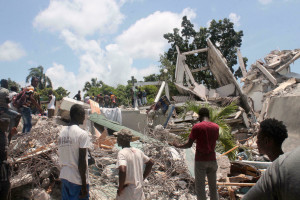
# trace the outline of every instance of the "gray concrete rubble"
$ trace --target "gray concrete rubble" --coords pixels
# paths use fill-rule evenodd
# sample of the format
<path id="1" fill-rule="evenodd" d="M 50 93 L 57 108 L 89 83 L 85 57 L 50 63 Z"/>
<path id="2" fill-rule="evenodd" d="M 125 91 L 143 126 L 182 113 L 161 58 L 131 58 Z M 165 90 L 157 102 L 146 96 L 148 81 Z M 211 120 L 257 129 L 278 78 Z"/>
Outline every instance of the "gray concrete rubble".
<path id="1" fill-rule="evenodd" d="M 218 165 L 217 178 L 219 189 L 220 199 L 229 199 L 242 198 L 246 187 L 252 187 L 259 178 L 262 172 L 270 163 L 266 157 L 258 153 L 256 142 L 256 135 L 261 121 L 267 118 L 273 117 L 283 121 L 288 127 L 289 137 L 284 144 L 284 150 L 288 151 L 299 145 L 298 123 L 297 123 L 299 107 L 297 103 L 300 99 L 300 75 L 291 72 L 290 64 L 300 57 L 299 49 L 288 51 L 273 51 L 262 60 L 257 60 L 248 71 L 244 68 L 239 50 L 238 55 L 243 74 L 243 84 L 241 88 L 232 74 L 231 75 L 226 61 L 217 48 L 208 40 L 208 48 L 198 50 L 190 52 L 178 52 L 178 61 L 176 67 L 176 87 L 185 97 L 175 96 L 164 114 L 161 109 L 145 107 L 138 110 L 121 108 L 122 126 L 136 131 L 130 146 L 137 147 L 154 160 L 155 164 L 151 173 L 144 183 L 144 188 L 146 199 L 170 199 L 191 200 L 195 199 L 194 170 L 195 144 L 191 149 L 183 150 L 172 147 L 168 144 L 175 142 L 181 142 L 186 139 L 194 124 L 198 122 L 198 114 L 192 111 L 185 112 L 186 103 L 192 101 L 197 105 L 208 105 L 218 110 L 234 102 L 238 105 L 238 110 L 223 120 L 230 126 L 235 147 L 227 152 L 217 152 L 217 159 Z M 60 105 L 59 115 L 51 119 L 44 117 L 34 116 L 34 125 L 30 133 L 25 135 L 19 134 L 12 139 L 9 149 L 9 161 L 13 167 L 11 180 L 13 199 L 61 199 L 59 173 L 60 169 L 57 152 L 57 140 L 59 132 L 69 119 L 68 117 L 71 106 L 80 102 L 65 98 Z M 116 139 L 113 133 L 116 126 L 121 126 L 118 122 L 106 120 L 102 115 L 96 115 L 96 120 L 92 121 L 92 108 L 87 104 L 82 104 L 86 110 L 86 119 L 82 128 L 90 133 L 92 143 L 91 152 L 96 161 L 94 165 L 89 166 L 90 188 L 90 200 L 106 200 L 115 199 L 117 191 L 118 182 L 117 155 L 120 149 L 116 144 Z M 208 53 L 208 66 L 196 70 L 211 70 L 220 87 L 208 90 L 204 85 L 196 83 L 192 75 L 195 70 L 190 70 L 185 62 L 186 56 L 194 53 Z M 229 160 L 226 153 L 237 149 L 237 147 L 245 149 L 236 155 L 236 160 Z M 209 190 L 206 184 L 206 194 L 209 199 Z M 17 130 L 22 130 L 21 125 Z"/>
<path id="2" fill-rule="evenodd" d="M 289 138 L 283 143 L 283 150 L 286 152 L 294 149 L 300 145 L 297 120 L 299 115 L 297 106 L 300 96 L 300 84 L 299 74 L 291 72 L 291 67 L 290 65 L 300 57 L 300 49 L 293 50 L 285 50 L 281 51 L 277 50 L 272 51 L 262 60 L 257 60 L 253 65 L 252 63 L 251 68 L 241 80 L 244 84 L 242 88 L 244 92 L 248 97 L 248 100 L 253 110 L 258 122 L 260 122 L 267 118 L 275 118 L 283 122 L 287 126 Z"/>

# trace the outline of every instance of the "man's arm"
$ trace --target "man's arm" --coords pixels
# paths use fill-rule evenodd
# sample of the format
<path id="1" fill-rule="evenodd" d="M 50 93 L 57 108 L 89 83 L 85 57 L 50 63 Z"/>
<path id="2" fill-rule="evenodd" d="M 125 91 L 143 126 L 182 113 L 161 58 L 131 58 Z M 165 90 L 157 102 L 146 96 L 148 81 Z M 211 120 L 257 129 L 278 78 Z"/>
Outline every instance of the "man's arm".
<path id="1" fill-rule="evenodd" d="M 189 139 L 185 144 L 180 145 L 176 143 L 170 144 L 177 148 L 181 148 L 184 149 L 192 147 L 193 144 L 195 140 L 194 140 L 190 138 Z"/>
<path id="2" fill-rule="evenodd" d="M 40 103 L 39 105 L 31 94 L 30 99 L 33 103 L 38 109 L 41 114 L 43 113 L 43 111 L 41 107 L 40 108 Z"/>
<path id="3" fill-rule="evenodd" d="M 87 190 L 86 177 L 87 164 L 86 160 L 87 148 L 79 148 L 79 160 L 78 167 L 80 175 L 82 182 L 82 195 L 83 199 L 87 194 Z"/>
<path id="4" fill-rule="evenodd" d="M 153 165 L 154 165 L 154 162 L 151 158 L 146 164 L 145 170 L 143 176 L 144 181 L 150 173 Z"/>
<path id="5" fill-rule="evenodd" d="M 119 183 L 118 192 L 117 190 L 118 195 L 120 195 L 122 191 L 123 191 L 126 186 L 125 184 L 126 176 L 126 166 L 122 165 L 120 166 L 119 167 Z"/>

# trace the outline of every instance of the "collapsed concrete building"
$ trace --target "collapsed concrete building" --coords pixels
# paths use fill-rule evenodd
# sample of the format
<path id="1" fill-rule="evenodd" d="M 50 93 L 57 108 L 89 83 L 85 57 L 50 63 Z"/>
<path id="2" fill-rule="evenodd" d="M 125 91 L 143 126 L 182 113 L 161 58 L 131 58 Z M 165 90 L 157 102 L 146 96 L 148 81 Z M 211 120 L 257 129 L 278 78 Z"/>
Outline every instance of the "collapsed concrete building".
<path id="1" fill-rule="evenodd" d="M 259 156 L 255 146 L 255 133 L 258 123 L 265 118 L 274 117 L 283 121 L 288 126 L 289 138 L 284 144 L 287 151 L 294 148 L 298 143 L 297 125 L 298 113 L 297 102 L 300 94 L 299 75 L 291 72 L 289 65 L 300 57 L 300 50 L 286 51 L 273 51 L 265 57 L 265 61 L 258 60 L 247 73 L 238 50 L 238 56 L 243 75 L 242 88 L 230 71 L 224 58 L 218 49 L 208 40 L 208 48 L 181 53 L 177 47 L 178 55 L 176 69 L 176 86 L 179 92 L 188 96 L 176 97 L 165 114 L 158 112 L 147 114 L 146 109 L 139 110 L 129 109 L 109 109 L 99 108 L 98 104 L 91 100 L 90 105 L 65 98 L 60 106 L 59 115 L 51 120 L 45 117 L 36 117 L 37 121 L 30 134 L 16 138 L 10 145 L 10 162 L 13 166 L 12 179 L 13 195 L 15 199 L 25 198 L 30 199 L 60 199 L 59 164 L 57 154 L 57 139 L 59 131 L 68 119 L 71 105 L 79 103 L 86 109 L 86 119 L 82 128 L 90 132 L 90 136 L 94 145 L 92 151 L 97 164 L 89 166 L 90 184 L 90 199 L 101 200 L 115 199 L 117 191 L 118 179 L 118 172 L 115 165 L 119 148 L 116 144 L 116 138 L 111 134 L 124 128 L 131 130 L 134 136 L 131 145 L 141 149 L 156 161 L 152 171 L 145 184 L 145 194 L 147 199 L 170 199 L 191 200 L 196 199 L 194 184 L 194 157 L 195 149 L 180 150 L 169 146 L 168 142 L 180 139 L 180 134 L 189 130 L 197 119 L 191 112 L 184 120 L 176 115 L 175 108 L 184 105 L 185 100 L 194 100 L 194 95 L 203 100 L 199 104 L 227 105 L 234 101 L 238 101 L 240 106 L 236 113 L 225 121 L 232 126 L 232 133 L 237 140 L 235 149 L 242 144 L 248 148 L 254 159 Z M 222 199 L 239 199 L 259 179 L 262 169 L 266 169 L 270 163 L 244 160 L 231 162 L 226 156 L 227 152 L 217 156 L 219 168 L 217 173 L 218 177 L 219 193 Z M 211 70 L 220 87 L 216 89 L 208 89 L 194 80 L 192 73 L 197 70 L 191 71 L 185 62 L 186 56 L 196 53 L 208 53 L 208 66 L 198 69 L 199 70 Z M 165 84 L 159 83 L 152 84 L 158 84 L 167 91 Z M 206 187 L 207 196 L 209 196 L 208 188 Z"/>

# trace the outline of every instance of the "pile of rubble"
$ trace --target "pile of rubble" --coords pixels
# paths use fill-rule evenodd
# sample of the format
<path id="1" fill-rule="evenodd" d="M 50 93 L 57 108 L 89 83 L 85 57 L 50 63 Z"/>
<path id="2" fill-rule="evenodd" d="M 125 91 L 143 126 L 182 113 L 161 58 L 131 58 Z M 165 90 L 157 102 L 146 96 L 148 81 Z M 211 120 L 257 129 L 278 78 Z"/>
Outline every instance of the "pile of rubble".
<path id="1" fill-rule="evenodd" d="M 290 64 L 300 57 L 300 49 L 296 49 L 294 50 L 286 50 L 282 51 L 276 50 L 270 52 L 264 59 L 264 61 L 258 60 L 253 64 L 251 65 L 251 69 L 247 72 L 246 76 L 240 80 L 245 83 L 242 88 L 243 92 L 248 96 L 249 102 L 259 120 L 263 120 L 266 111 L 266 107 L 270 99 L 274 96 L 280 96 L 288 94 L 293 92 L 293 88 L 295 88 L 300 79 L 300 75 L 299 75 L 290 71 Z"/>
<path id="2" fill-rule="evenodd" d="M 56 189 L 54 197 L 59 196 L 57 191 L 59 186 L 54 187 L 59 177 L 59 167 L 56 143 L 58 135 L 64 123 L 57 118 L 49 119 L 46 117 L 34 117 L 37 121 L 35 126 L 34 126 L 29 134 L 21 134 L 12 139 L 9 149 L 9 161 L 12 166 L 11 184 L 12 192 L 12 199 L 21 199 L 22 196 L 31 199 L 50 199 L 49 193 Z"/>

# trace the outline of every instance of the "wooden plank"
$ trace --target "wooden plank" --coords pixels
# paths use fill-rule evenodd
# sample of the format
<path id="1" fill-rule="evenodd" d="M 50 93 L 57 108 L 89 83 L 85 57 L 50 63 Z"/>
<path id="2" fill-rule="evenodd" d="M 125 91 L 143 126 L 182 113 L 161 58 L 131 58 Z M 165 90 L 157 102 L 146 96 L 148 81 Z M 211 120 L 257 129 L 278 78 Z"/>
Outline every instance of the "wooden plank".
<path id="1" fill-rule="evenodd" d="M 187 52 L 182 53 L 182 55 L 189 55 L 203 52 L 207 52 L 208 50 L 208 48 L 204 48 L 200 49 Z"/>
<path id="2" fill-rule="evenodd" d="M 239 48 L 237 48 L 237 52 L 238 60 L 242 73 L 243 77 L 246 77 L 247 76 L 247 72 L 245 67 L 242 55 Z"/>
<path id="3" fill-rule="evenodd" d="M 255 185 L 257 183 L 239 183 L 225 182 L 217 182 L 217 185 L 221 187 L 224 186 L 222 187 L 233 186 L 247 187 L 251 187 Z M 208 184 L 208 182 L 204 182 L 206 183 L 207 186 Z"/>
<path id="4" fill-rule="evenodd" d="M 277 81 L 271 73 L 262 65 L 258 62 L 256 62 L 256 65 L 258 69 L 260 69 L 261 72 L 275 85 L 277 85 Z"/>
<path id="5" fill-rule="evenodd" d="M 280 72 L 281 71 L 287 67 L 296 60 L 300 57 L 300 52 L 298 53 L 288 62 L 277 69 L 276 72 Z"/>
<path id="6" fill-rule="evenodd" d="M 207 70 L 210 68 L 207 66 L 205 67 L 203 67 L 196 69 L 191 70 L 192 74 L 193 73 L 201 71 Z"/>
<path id="7" fill-rule="evenodd" d="M 227 186 L 228 191 L 230 199 L 231 200 L 236 200 L 234 191 L 231 186 Z M 226 177 L 226 181 L 230 183 L 230 181 L 228 177 Z"/>

